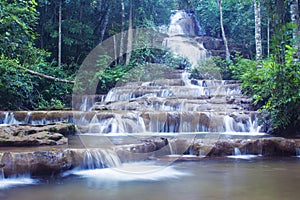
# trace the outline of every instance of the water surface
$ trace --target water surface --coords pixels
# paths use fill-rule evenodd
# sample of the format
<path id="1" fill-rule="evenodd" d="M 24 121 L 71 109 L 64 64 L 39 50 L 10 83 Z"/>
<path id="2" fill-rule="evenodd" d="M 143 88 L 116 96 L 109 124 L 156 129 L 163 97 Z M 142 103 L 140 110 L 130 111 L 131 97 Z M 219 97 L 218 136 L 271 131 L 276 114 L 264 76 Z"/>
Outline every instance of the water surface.
<path id="1" fill-rule="evenodd" d="M 233 200 L 251 200 L 255 199 L 264 200 L 288 200 L 299 199 L 300 195 L 300 158 L 288 158 L 290 159 L 254 160 L 229 159 L 215 160 L 206 160 L 195 162 L 178 162 L 166 167 L 161 168 L 153 163 L 136 163 L 125 166 L 122 170 L 106 169 L 100 169 L 92 171 L 73 171 L 61 178 L 39 179 L 38 184 L 12 187 L 4 189 L 0 189 L 0 200 L 14 200 L 18 199 L 27 200 L 64 200 L 101 199 L 105 200 L 112 199 L 132 200 L 136 199 L 151 200 L 182 200 L 186 199 L 193 200 L 218 200 L 222 199 Z M 133 166 L 141 170 L 133 170 L 136 172 L 130 174 Z M 149 171 L 144 171 L 140 169 L 146 169 Z"/>

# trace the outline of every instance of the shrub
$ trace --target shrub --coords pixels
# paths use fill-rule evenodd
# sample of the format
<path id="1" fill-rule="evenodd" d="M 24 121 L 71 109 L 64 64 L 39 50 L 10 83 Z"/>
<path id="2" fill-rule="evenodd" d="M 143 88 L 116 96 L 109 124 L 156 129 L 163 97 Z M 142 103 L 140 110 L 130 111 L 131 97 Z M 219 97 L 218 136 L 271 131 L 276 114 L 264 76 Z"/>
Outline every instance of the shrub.
<path id="1" fill-rule="evenodd" d="M 296 51 L 291 47 L 286 45 L 285 58 L 285 62 L 282 64 L 277 63 L 274 58 L 268 60 L 264 60 L 262 67 L 257 69 L 256 66 L 256 62 L 240 58 L 236 59 L 236 64 L 231 66 L 234 77 L 238 78 L 243 82 L 242 86 L 247 94 L 251 95 L 255 105 L 258 105 L 261 111 L 265 110 L 268 114 L 265 118 L 270 118 L 272 127 L 271 132 L 277 133 L 282 132 L 291 132 L 295 133 L 300 127 L 300 66 L 299 62 L 294 62 L 293 57 L 293 53 Z"/>
<path id="2" fill-rule="evenodd" d="M 199 64 L 198 66 L 191 69 L 191 78 L 196 79 L 200 79 L 200 80 L 204 79 L 221 80 L 222 78 L 220 66 L 219 68 L 213 58 L 210 58 L 200 63 Z"/>

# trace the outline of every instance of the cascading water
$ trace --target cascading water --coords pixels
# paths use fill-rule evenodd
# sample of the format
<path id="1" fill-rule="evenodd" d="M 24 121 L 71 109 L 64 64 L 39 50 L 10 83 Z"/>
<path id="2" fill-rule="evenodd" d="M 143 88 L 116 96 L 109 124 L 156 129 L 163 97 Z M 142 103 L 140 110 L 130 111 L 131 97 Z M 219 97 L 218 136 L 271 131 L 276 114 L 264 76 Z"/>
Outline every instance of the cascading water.
<path id="1" fill-rule="evenodd" d="M 81 107 L 80 105 L 80 110 L 85 111 L 89 110 L 89 106 L 90 107 L 88 103 L 88 97 L 83 97 Z"/>
<path id="2" fill-rule="evenodd" d="M 111 90 L 108 96 L 111 101 L 97 103 L 93 106 L 94 110 L 90 111 L 45 111 L 23 112 L 3 112 L 2 122 L 5 124 L 20 123 L 43 124 L 52 123 L 56 121 L 64 121 L 76 124 L 81 133 L 135 133 L 148 132 L 152 133 L 163 132 L 168 133 L 172 132 L 179 133 L 183 132 L 187 133 L 206 132 L 224 132 L 233 134 L 237 132 L 242 132 L 252 134 L 259 134 L 260 127 L 257 123 L 256 112 L 250 111 L 244 109 L 245 105 L 239 103 L 246 98 L 241 94 L 238 84 L 221 81 L 211 81 L 207 80 L 195 83 L 188 79 L 183 75 L 184 78 L 180 86 L 170 84 L 171 81 L 165 80 L 169 91 L 168 95 L 160 95 L 163 85 L 158 88 L 155 84 L 147 83 L 147 88 L 139 85 L 131 86 L 131 90 L 127 90 L 127 86 L 120 87 L 116 89 Z M 120 94 L 126 96 L 132 96 L 127 99 L 119 98 Z M 132 95 L 137 91 L 139 95 Z M 141 87 L 143 88 L 143 92 L 139 89 Z M 100 107 L 100 111 L 96 110 Z M 140 96 L 135 98 L 134 96 Z"/>
<path id="3" fill-rule="evenodd" d="M 234 150 L 234 155 L 237 156 L 241 156 L 242 155 L 240 150 L 238 149 L 240 148 L 235 147 Z"/>
<path id="4" fill-rule="evenodd" d="M 171 17 L 170 24 L 168 30 L 168 34 L 171 35 L 176 35 L 195 36 L 204 35 L 204 34 L 200 25 L 199 21 L 196 20 L 194 14 L 191 12 L 190 12 L 183 10 L 178 10 L 174 12 L 174 13 Z"/>
<path id="5" fill-rule="evenodd" d="M 171 22 L 167 34 L 170 36 L 164 39 L 164 46 L 172 51 L 176 54 L 187 58 L 191 62 L 192 66 L 196 66 L 200 60 L 204 60 L 209 57 L 209 53 L 204 47 L 203 43 L 199 42 L 190 36 L 195 36 L 204 35 L 201 27 L 196 19 L 192 13 L 182 10 L 178 10 L 172 15 L 170 20 Z"/>
<path id="6" fill-rule="evenodd" d="M 0 190 L 2 189 L 6 189 L 17 186 L 22 186 L 36 184 L 37 182 L 38 181 L 33 179 L 28 175 L 15 175 L 11 177 L 7 178 L 5 177 L 4 170 L 5 169 L 1 168 L 0 177 Z"/>
<path id="7" fill-rule="evenodd" d="M 260 155 L 246 154 L 242 154 L 239 148 L 238 147 L 234 147 L 233 151 L 233 155 L 229 156 L 227 156 L 228 158 L 241 159 L 245 159 L 247 160 L 258 157 L 259 156 L 261 156 L 261 153 Z"/>
<path id="8" fill-rule="evenodd" d="M 111 167 L 109 168 L 116 167 L 117 167 L 121 165 L 121 162 L 118 156 L 113 150 L 107 149 L 87 149 L 84 153 L 83 161 L 82 164 L 82 168 L 85 169 L 95 169 L 104 168 Z"/>
<path id="9" fill-rule="evenodd" d="M 296 156 L 300 158 L 300 148 L 296 148 Z"/>
<path id="10" fill-rule="evenodd" d="M 1 168 L 0 180 L 4 180 L 5 179 L 4 170 L 5 169 Z"/>

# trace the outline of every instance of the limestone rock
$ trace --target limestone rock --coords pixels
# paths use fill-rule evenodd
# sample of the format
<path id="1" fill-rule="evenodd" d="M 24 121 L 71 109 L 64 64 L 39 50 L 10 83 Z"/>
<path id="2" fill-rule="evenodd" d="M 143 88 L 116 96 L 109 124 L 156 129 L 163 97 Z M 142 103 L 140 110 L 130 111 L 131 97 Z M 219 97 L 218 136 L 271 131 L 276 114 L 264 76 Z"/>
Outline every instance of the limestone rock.
<path id="1" fill-rule="evenodd" d="M 58 145 L 67 144 L 68 140 L 66 137 L 69 135 L 75 134 L 75 126 L 71 124 L 65 123 L 52 123 L 54 124 L 42 125 L 16 125 L 18 124 L 10 125 L 0 126 L 0 146 L 30 146 L 51 145 Z"/>

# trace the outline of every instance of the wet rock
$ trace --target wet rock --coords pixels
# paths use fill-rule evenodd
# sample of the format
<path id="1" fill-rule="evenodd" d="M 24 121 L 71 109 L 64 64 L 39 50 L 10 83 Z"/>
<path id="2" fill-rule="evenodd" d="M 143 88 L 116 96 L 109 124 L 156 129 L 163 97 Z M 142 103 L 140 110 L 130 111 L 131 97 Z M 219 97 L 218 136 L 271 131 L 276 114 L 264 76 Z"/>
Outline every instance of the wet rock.
<path id="1" fill-rule="evenodd" d="M 218 141 L 217 141 L 213 147 L 212 147 L 210 152 L 209 152 L 208 156 L 216 156 L 220 157 L 221 156 L 225 156 L 232 155 L 234 150 L 234 146 L 233 145 L 230 141 L 224 140 L 220 140 Z"/>
<path id="2" fill-rule="evenodd" d="M 67 144 L 68 141 L 67 136 L 75 134 L 75 126 L 71 124 L 67 123 L 53 123 L 55 124 L 41 125 L 15 125 L 17 124 L 12 125 L 0 126 L 0 146 L 30 146 L 51 145 L 58 145 Z"/>
<path id="3" fill-rule="evenodd" d="M 239 149 L 242 154 L 249 154 L 260 155 L 269 157 L 270 156 L 274 157 L 275 156 L 296 156 L 296 148 L 299 148 L 298 143 L 299 143 L 298 139 L 289 139 L 274 137 L 269 138 L 244 139 L 222 139 L 216 140 L 212 147 L 210 151 L 207 155 L 210 156 L 216 156 L 220 157 L 224 156 L 233 155 L 234 149 L 235 147 Z"/>
<path id="4" fill-rule="evenodd" d="M 296 154 L 296 144 L 295 140 L 291 139 L 279 138 L 268 138 L 262 140 L 262 152 L 264 156 L 295 156 Z"/>
<path id="5" fill-rule="evenodd" d="M 56 174 L 71 168 L 72 164 L 72 159 L 65 154 L 65 152 L 60 150 L 54 151 L 47 151 L 25 152 L 5 152 L 2 157 L 1 162 L 4 167 L 3 167 L 6 177 L 14 174 L 26 174 L 30 173 L 32 175 L 49 175 Z"/>
<path id="6" fill-rule="evenodd" d="M 180 155 L 188 154 L 190 156 L 194 155 L 200 158 L 201 156 L 212 157 L 221 157 L 233 155 L 234 148 L 238 148 L 242 154 L 250 154 L 266 156 L 295 156 L 296 152 L 296 148 L 299 148 L 300 140 L 273 137 L 269 138 L 230 139 L 222 139 L 218 138 L 212 139 L 189 139 L 167 138 L 158 138 L 146 140 L 137 144 L 123 145 L 117 146 L 111 151 L 116 152 L 122 162 L 142 161 L 157 158 L 157 159 L 166 157 L 172 153 L 181 157 Z M 78 167 L 82 167 L 84 162 L 87 162 L 86 153 L 90 149 L 51 149 L 51 150 L 27 152 L 0 152 L 0 168 L 3 168 L 6 176 L 16 174 L 29 173 L 33 175 L 45 176 L 54 175 Z M 97 152 L 98 150 L 93 147 L 92 151 Z M 103 153 L 103 148 L 98 151 Z"/>

